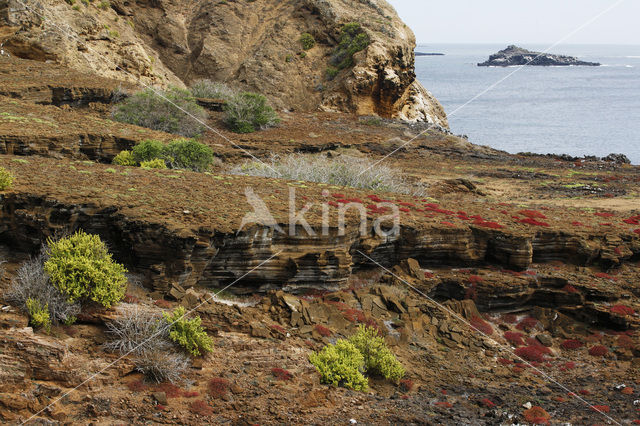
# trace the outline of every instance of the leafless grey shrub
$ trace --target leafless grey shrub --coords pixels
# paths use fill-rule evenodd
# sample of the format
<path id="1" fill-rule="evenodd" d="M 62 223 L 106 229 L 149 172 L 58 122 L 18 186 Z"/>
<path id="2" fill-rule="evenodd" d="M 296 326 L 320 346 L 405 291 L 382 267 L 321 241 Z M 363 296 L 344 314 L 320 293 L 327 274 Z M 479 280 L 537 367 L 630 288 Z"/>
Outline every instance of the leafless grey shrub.
<path id="1" fill-rule="evenodd" d="M 224 82 L 214 81 L 207 79 L 195 81 L 190 88 L 192 93 L 196 98 L 219 99 L 226 100 L 232 98 L 237 92 Z"/>
<path id="2" fill-rule="evenodd" d="M 170 382 L 172 383 L 181 382 L 189 366 L 190 361 L 188 357 L 184 354 L 169 350 L 170 351 L 154 349 L 143 353 L 134 359 L 136 370 L 144 374 L 149 380 L 153 380 L 157 382 Z"/>
<path id="3" fill-rule="evenodd" d="M 138 356 L 143 356 L 145 353 L 157 351 L 166 352 L 171 352 L 173 346 L 168 337 L 168 327 L 161 314 L 148 309 L 136 304 L 123 304 L 118 309 L 118 317 L 114 320 L 107 323 L 107 333 L 112 339 L 104 345 L 106 350 L 115 352 L 119 352 L 124 355 L 131 353 Z"/>
<path id="4" fill-rule="evenodd" d="M 49 282 L 49 278 L 44 269 L 44 264 L 47 259 L 46 251 L 43 246 L 41 253 L 27 261 L 19 268 L 8 290 L 6 297 L 9 302 L 14 304 L 27 313 L 26 302 L 29 299 L 34 299 L 39 301 L 43 306 L 47 305 L 52 322 L 56 323 L 69 323 L 75 321 L 75 317 L 81 312 L 81 306 L 79 302 L 70 303 L 66 295 L 62 293 L 53 285 Z"/>
<path id="5" fill-rule="evenodd" d="M 360 158 L 342 155 L 336 158 L 329 158 L 325 156 L 308 156 L 300 154 L 292 154 L 281 158 L 273 157 L 269 163 L 270 168 L 266 164 L 255 161 L 248 162 L 231 170 L 236 174 L 281 178 L 299 181 L 306 181 L 378 191 L 402 193 L 418 196 L 425 196 L 426 188 L 410 184 L 397 170 L 381 164 L 377 164 L 366 158 Z"/>

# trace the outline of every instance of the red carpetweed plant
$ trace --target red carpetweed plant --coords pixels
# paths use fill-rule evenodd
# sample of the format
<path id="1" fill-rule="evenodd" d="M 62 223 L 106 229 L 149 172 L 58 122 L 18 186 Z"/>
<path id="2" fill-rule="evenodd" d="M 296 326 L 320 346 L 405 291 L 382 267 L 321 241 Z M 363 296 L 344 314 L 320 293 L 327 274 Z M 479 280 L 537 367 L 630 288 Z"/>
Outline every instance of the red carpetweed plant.
<path id="1" fill-rule="evenodd" d="M 635 313 L 634 309 L 624 305 L 616 305 L 611 308 L 611 312 L 622 316 L 631 316 L 635 314 Z"/>
<path id="2" fill-rule="evenodd" d="M 220 398 L 227 394 L 230 386 L 229 381 L 223 378 L 215 377 L 209 380 L 208 387 L 208 394 L 215 398 Z"/>
<path id="3" fill-rule="evenodd" d="M 274 324 L 270 326 L 271 329 L 282 334 L 286 335 L 287 332 L 286 331 L 283 327 L 277 324 Z"/>
<path id="4" fill-rule="evenodd" d="M 636 345 L 631 337 L 627 335 L 619 335 L 617 339 L 617 345 L 622 348 L 629 349 L 634 349 Z"/>
<path id="5" fill-rule="evenodd" d="M 163 299 L 159 299 L 154 302 L 154 305 L 164 309 L 168 309 L 172 307 L 172 305 L 170 302 Z"/>
<path id="6" fill-rule="evenodd" d="M 446 408 L 451 408 L 453 405 L 449 402 L 437 402 L 433 405 Z"/>
<path id="7" fill-rule="evenodd" d="M 156 410 L 160 411 L 164 411 L 166 408 L 166 406 L 159 404 L 158 403 L 155 407 Z"/>
<path id="8" fill-rule="evenodd" d="M 513 361 L 510 360 L 505 358 L 499 358 L 498 361 L 501 365 L 509 365 L 513 364 Z"/>
<path id="9" fill-rule="evenodd" d="M 196 397 L 200 395 L 199 392 L 195 391 L 184 391 L 182 396 L 186 398 L 191 398 Z"/>
<path id="10" fill-rule="evenodd" d="M 522 223 L 527 224 L 535 226 L 549 227 L 550 226 L 548 223 L 539 221 L 535 219 L 531 218 L 526 218 L 519 221 Z"/>
<path id="11" fill-rule="evenodd" d="M 167 398 L 173 398 L 180 397 L 182 394 L 182 390 L 177 386 L 171 383 L 163 383 L 156 385 L 154 388 L 156 392 L 163 392 L 166 394 Z"/>
<path id="12" fill-rule="evenodd" d="M 517 316 L 513 314 L 506 314 L 502 316 L 502 320 L 506 323 L 511 324 L 515 324 L 517 321 Z"/>
<path id="13" fill-rule="evenodd" d="M 508 331 L 504 333 L 504 337 L 508 342 L 514 346 L 521 346 L 525 345 L 523 340 L 524 334 L 522 333 Z"/>
<path id="14" fill-rule="evenodd" d="M 540 346 L 534 345 L 530 346 L 522 347 L 516 349 L 514 353 L 519 357 L 527 361 L 544 362 L 544 354 Z"/>
<path id="15" fill-rule="evenodd" d="M 496 404 L 487 398 L 485 398 L 480 401 L 481 405 L 485 406 L 485 407 L 490 409 L 496 407 Z"/>
<path id="16" fill-rule="evenodd" d="M 532 210 L 522 210 L 518 212 L 518 213 L 523 216 L 534 219 L 546 219 L 546 216 L 542 213 L 538 211 Z"/>
<path id="17" fill-rule="evenodd" d="M 594 213 L 594 215 L 600 217 L 607 218 L 615 216 L 613 213 L 603 212 L 598 212 Z"/>
<path id="18" fill-rule="evenodd" d="M 280 368 L 271 368 L 271 373 L 276 379 L 284 381 L 288 381 L 292 379 L 294 375 L 290 372 L 284 369 Z"/>
<path id="19" fill-rule="evenodd" d="M 134 304 L 135 303 L 139 303 L 139 299 L 136 297 L 130 294 L 125 294 L 124 299 L 123 297 L 123 302 L 128 303 Z"/>
<path id="20" fill-rule="evenodd" d="M 472 329 L 476 330 L 486 335 L 492 335 L 494 330 L 493 329 L 491 325 L 485 321 L 480 317 L 476 316 L 473 316 L 471 320 L 471 325 Z"/>
<path id="21" fill-rule="evenodd" d="M 599 357 L 604 356 L 609 352 L 608 348 L 602 345 L 598 345 L 591 347 L 589 350 L 589 354 L 593 356 Z"/>
<path id="22" fill-rule="evenodd" d="M 595 411 L 602 413 L 609 413 L 610 411 L 610 407 L 606 405 L 594 405 L 589 408 L 593 409 Z"/>
<path id="23" fill-rule="evenodd" d="M 566 284 L 563 288 L 562 290 L 566 292 L 571 294 L 576 293 L 579 291 L 573 286 L 569 284 Z"/>
<path id="24" fill-rule="evenodd" d="M 127 385 L 128 389 L 134 392 L 140 392 L 144 391 L 148 389 L 148 386 L 141 380 L 134 380 L 136 381 L 129 382 Z"/>
<path id="25" fill-rule="evenodd" d="M 522 320 L 517 324 L 516 328 L 520 330 L 529 331 L 536 327 L 538 324 L 538 320 L 535 318 L 531 317 L 527 317 Z"/>
<path id="26" fill-rule="evenodd" d="M 577 392 L 581 395 L 585 395 L 586 396 L 591 394 L 592 393 L 588 390 L 584 389 L 580 390 Z"/>
<path id="27" fill-rule="evenodd" d="M 328 328 L 322 325 L 318 324 L 316 325 L 315 325 L 314 329 L 319 335 L 324 337 L 328 337 L 332 335 L 332 331 Z"/>
<path id="28" fill-rule="evenodd" d="M 551 416 L 541 407 L 537 406 L 533 406 L 522 413 L 526 421 L 533 424 L 548 424 L 550 420 Z"/>
<path id="29" fill-rule="evenodd" d="M 353 322 L 358 322 L 363 323 L 366 321 L 366 317 L 364 314 L 361 310 L 351 308 L 343 312 L 343 315 L 348 321 Z"/>
<path id="30" fill-rule="evenodd" d="M 483 278 L 477 275 L 470 275 L 468 281 L 472 284 L 478 284 L 483 282 Z"/>
<path id="31" fill-rule="evenodd" d="M 198 400 L 190 403 L 190 411 L 195 414 L 202 416 L 213 416 L 213 408 L 206 402 L 202 400 Z"/>
<path id="32" fill-rule="evenodd" d="M 600 272 L 598 273 L 594 273 L 595 277 L 605 279 L 613 279 L 614 277 L 606 273 Z"/>
<path id="33" fill-rule="evenodd" d="M 401 379 L 399 383 L 401 389 L 405 392 L 410 392 L 413 388 L 414 386 L 414 382 L 410 379 Z"/>
<path id="34" fill-rule="evenodd" d="M 572 350 L 580 348 L 584 346 L 584 343 L 576 339 L 568 339 L 564 341 L 563 341 L 561 345 L 562 348 L 568 350 Z"/>

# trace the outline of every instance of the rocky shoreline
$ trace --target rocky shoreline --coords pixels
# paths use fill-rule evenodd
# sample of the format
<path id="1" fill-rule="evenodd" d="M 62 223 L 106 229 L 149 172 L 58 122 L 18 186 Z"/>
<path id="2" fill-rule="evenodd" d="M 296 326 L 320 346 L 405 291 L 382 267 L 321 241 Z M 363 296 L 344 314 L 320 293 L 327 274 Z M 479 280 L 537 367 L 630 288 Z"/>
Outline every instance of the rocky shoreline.
<path id="1" fill-rule="evenodd" d="M 491 55 L 487 61 L 476 64 L 479 66 L 498 66 L 502 67 L 511 66 L 521 66 L 525 65 L 536 66 L 600 66 L 600 63 L 582 61 L 574 57 L 562 55 L 557 55 L 541 52 L 536 52 L 527 50 L 514 45 L 509 45 L 506 49 L 502 50 L 495 54 Z"/>

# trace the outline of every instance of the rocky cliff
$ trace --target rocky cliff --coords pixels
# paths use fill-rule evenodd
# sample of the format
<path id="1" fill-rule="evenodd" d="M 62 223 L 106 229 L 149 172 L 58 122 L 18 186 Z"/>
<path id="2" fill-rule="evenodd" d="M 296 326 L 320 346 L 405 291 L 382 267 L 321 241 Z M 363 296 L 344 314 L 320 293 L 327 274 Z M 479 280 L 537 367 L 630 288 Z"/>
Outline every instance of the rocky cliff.
<path id="1" fill-rule="evenodd" d="M 187 85 L 200 78 L 222 80 L 241 89 L 254 90 L 266 94 L 278 109 L 342 111 L 415 121 L 425 121 L 447 127 L 446 116 L 440 104 L 416 79 L 414 69 L 415 37 L 389 4 L 382 0 L 352 1 L 341 0 L 235 1 L 207 1 L 185 2 L 181 0 L 134 1 L 122 0 L 98 3 L 52 0 L 36 3 L 20 0 L 0 0 L 0 43 L 5 52 L 23 58 L 57 62 L 80 70 L 96 72 L 102 76 L 157 85 Z M 353 55 L 353 60 L 333 78 L 327 72 L 336 53 L 343 25 L 358 22 L 370 41 L 366 47 Z M 302 33 L 310 33 L 316 42 L 314 47 L 305 51 L 299 41 Z"/>

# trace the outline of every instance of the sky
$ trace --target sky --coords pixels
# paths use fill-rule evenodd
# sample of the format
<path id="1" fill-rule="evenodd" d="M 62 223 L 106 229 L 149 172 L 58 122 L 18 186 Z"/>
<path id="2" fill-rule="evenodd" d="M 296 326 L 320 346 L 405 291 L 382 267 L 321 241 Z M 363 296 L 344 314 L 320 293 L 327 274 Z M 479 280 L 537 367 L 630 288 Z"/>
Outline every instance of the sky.
<path id="1" fill-rule="evenodd" d="M 564 38 L 620 0 L 425 0 L 386 0 L 395 7 L 401 17 L 413 30 L 419 43 L 496 43 L 500 44 L 537 43 L 554 43 Z M 562 44 L 631 44 L 640 45 L 640 0 L 623 0 L 617 6 L 568 38 Z"/>

